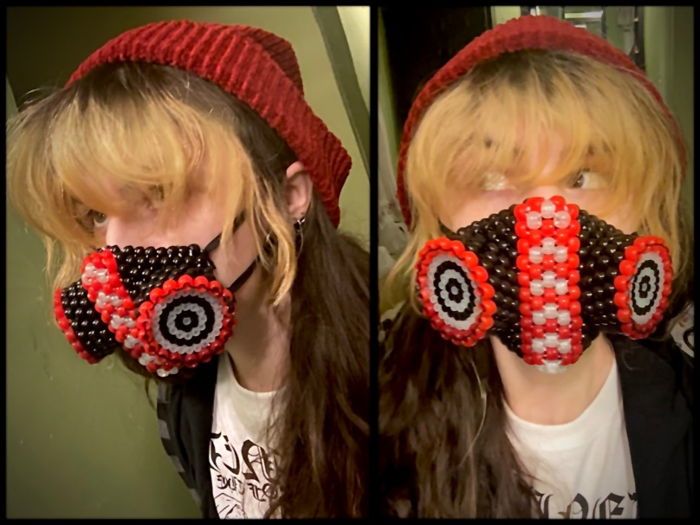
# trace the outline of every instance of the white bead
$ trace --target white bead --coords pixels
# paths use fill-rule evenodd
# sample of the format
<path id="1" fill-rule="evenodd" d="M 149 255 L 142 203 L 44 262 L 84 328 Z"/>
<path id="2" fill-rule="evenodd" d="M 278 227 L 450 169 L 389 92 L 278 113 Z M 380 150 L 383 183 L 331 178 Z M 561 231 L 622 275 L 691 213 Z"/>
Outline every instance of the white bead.
<path id="1" fill-rule="evenodd" d="M 157 371 L 157 374 L 161 377 L 166 377 L 168 374 L 169 373 L 165 370 L 161 368 L 160 367 Z"/>
<path id="2" fill-rule="evenodd" d="M 170 375 L 175 374 L 179 372 L 179 369 L 177 367 L 173 367 L 170 371 Z"/>
<path id="3" fill-rule="evenodd" d="M 539 229 L 542 225 L 542 218 L 540 214 L 536 212 L 532 211 L 526 213 L 526 219 L 527 227 L 534 230 Z"/>
<path id="4" fill-rule="evenodd" d="M 556 275 L 554 272 L 550 271 L 546 271 L 542 273 L 542 282 L 544 287 L 550 288 L 555 286 L 556 279 Z"/>
<path id="5" fill-rule="evenodd" d="M 567 293 L 568 291 L 568 281 L 564 279 L 557 279 L 555 283 L 555 290 L 558 295 L 563 295 Z"/>
<path id="6" fill-rule="evenodd" d="M 568 211 L 563 210 L 556 213 L 554 217 L 554 223 L 555 227 L 563 229 L 568 227 L 571 222 L 571 217 Z"/>
<path id="7" fill-rule="evenodd" d="M 529 249 L 529 261 L 535 264 L 538 264 L 542 262 L 542 249 L 539 247 L 533 247 Z"/>
<path id="8" fill-rule="evenodd" d="M 570 324 L 571 321 L 570 312 L 566 310 L 563 310 L 558 312 L 558 324 L 562 326 L 566 326 L 566 325 Z"/>
<path id="9" fill-rule="evenodd" d="M 554 253 L 556 246 L 556 241 L 555 239 L 550 237 L 545 237 L 547 238 L 542 239 L 542 250 L 544 254 L 550 255 Z"/>
<path id="10" fill-rule="evenodd" d="M 539 280 L 532 280 L 530 283 L 530 291 L 533 296 L 539 296 L 543 295 L 544 291 L 544 288 L 541 281 Z"/>
<path id="11" fill-rule="evenodd" d="M 558 346 L 559 338 L 557 333 L 546 333 L 544 336 L 544 340 L 545 346 L 550 347 L 556 347 Z"/>
<path id="12" fill-rule="evenodd" d="M 108 282 L 109 278 L 109 274 L 107 270 L 105 269 L 100 269 L 95 272 L 95 274 L 97 278 L 101 283 L 105 283 Z"/>
<path id="13" fill-rule="evenodd" d="M 533 339 L 532 344 L 532 348 L 533 352 L 540 353 L 544 352 L 545 348 L 544 340 L 542 339 L 536 338 L 538 339 Z"/>
<path id="14" fill-rule="evenodd" d="M 548 303 L 543 306 L 544 314 L 544 315 L 546 319 L 553 319 L 557 318 L 558 313 L 557 315 L 558 308 L 556 304 L 552 303 Z"/>
<path id="15" fill-rule="evenodd" d="M 544 312 L 540 311 L 534 311 L 536 312 L 532 312 L 532 317 L 533 323 L 537 325 L 541 325 L 545 324 L 545 317 Z"/>
<path id="16" fill-rule="evenodd" d="M 130 335 L 127 335 L 126 339 L 125 337 L 124 345 L 127 349 L 131 349 L 139 343 L 139 340 Z M 141 355 L 145 355 L 147 354 L 143 354 Z"/>
<path id="17" fill-rule="evenodd" d="M 560 340 L 558 344 L 558 349 L 561 354 L 565 354 L 570 352 L 571 350 L 571 342 L 568 338 L 564 340 Z"/>
<path id="18" fill-rule="evenodd" d="M 568 252 L 567 247 L 563 246 L 558 246 L 555 248 L 554 255 L 554 260 L 559 263 L 563 263 L 567 261 L 568 256 Z"/>
<path id="19" fill-rule="evenodd" d="M 560 373 L 564 371 L 564 367 L 560 366 L 561 361 L 557 360 L 558 361 L 545 361 L 545 363 L 539 367 L 538 366 L 539 370 L 547 373 L 554 374 Z"/>
<path id="20" fill-rule="evenodd" d="M 551 218 L 555 215 L 556 208 L 555 204 L 551 200 L 547 199 L 542 202 L 541 209 L 541 213 L 543 218 Z"/>

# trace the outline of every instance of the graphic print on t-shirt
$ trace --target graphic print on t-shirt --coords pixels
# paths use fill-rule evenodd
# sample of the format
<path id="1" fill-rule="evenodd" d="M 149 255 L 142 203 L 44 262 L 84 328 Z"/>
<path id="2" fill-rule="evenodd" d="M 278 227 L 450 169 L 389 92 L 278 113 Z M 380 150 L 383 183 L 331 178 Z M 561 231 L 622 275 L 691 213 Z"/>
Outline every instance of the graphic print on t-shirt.
<path id="1" fill-rule="evenodd" d="M 269 506 L 270 499 L 276 498 L 276 490 L 271 481 L 274 474 L 275 464 L 274 457 L 261 446 L 248 439 L 239 444 L 233 443 L 224 432 L 211 433 L 209 455 L 210 470 L 215 478 L 212 488 L 217 511 L 220 518 L 237 518 L 260 517 Z"/>
<path id="2" fill-rule="evenodd" d="M 637 497 L 636 493 L 620 495 L 610 492 L 606 498 L 599 498 L 590 503 L 583 494 L 578 493 L 562 512 L 550 507 L 554 494 L 544 494 L 536 490 L 535 495 L 539 510 L 545 518 L 584 519 L 594 519 L 617 518 L 636 515 Z M 633 512 L 624 512 L 630 508 L 634 508 Z"/>

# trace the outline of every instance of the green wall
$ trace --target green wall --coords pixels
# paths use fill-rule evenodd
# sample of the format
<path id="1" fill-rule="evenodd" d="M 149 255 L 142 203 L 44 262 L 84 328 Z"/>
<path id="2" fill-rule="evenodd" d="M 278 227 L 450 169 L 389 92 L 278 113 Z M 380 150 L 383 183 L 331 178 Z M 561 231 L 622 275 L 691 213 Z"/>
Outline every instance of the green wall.
<path id="1" fill-rule="evenodd" d="M 51 293 L 43 276 L 44 254 L 40 241 L 8 207 L 7 216 L 7 371 L 7 516 L 13 518 L 198 518 L 200 512 L 160 444 L 156 415 L 146 400 L 142 380 L 124 369 L 113 356 L 96 365 L 89 365 L 78 358 L 51 320 Z M 43 8 L 12 8 L 8 10 L 7 75 L 18 102 L 26 92 L 37 87 L 62 84 L 80 61 L 106 40 L 128 28 L 155 20 L 185 18 L 226 23 L 241 23 L 263 27 L 290 40 L 298 57 L 309 103 L 328 126 L 339 137 L 355 161 L 341 197 L 341 228 L 368 242 L 369 183 L 311 7 L 241 7 Z M 343 23 L 358 24 L 358 13 L 354 13 Z M 369 77 L 367 72 L 357 74 L 361 81 Z"/>

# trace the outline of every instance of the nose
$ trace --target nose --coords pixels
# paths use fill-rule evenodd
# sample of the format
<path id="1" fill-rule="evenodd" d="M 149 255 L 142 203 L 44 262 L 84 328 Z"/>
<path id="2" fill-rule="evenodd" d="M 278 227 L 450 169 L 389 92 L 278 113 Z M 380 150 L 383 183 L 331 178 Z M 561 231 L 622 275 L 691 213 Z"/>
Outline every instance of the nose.
<path id="1" fill-rule="evenodd" d="M 117 246 L 121 248 L 128 246 L 142 246 L 165 247 L 173 244 L 172 234 L 159 228 L 155 220 L 139 215 L 129 217 L 123 217 L 113 216 L 109 217 L 105 229 L 105 244 L 111 246 Z"/>
<path id="2" fill-rule="evenodd" d="M 563 196 L 563 192 L 561 188 L 555 185 L 538 185 L 533 187 L 526 189 L 523 194 L 523 199 L 533 197 L 537 197 L 550 198 L 553 196 L 559 195 Z"/>

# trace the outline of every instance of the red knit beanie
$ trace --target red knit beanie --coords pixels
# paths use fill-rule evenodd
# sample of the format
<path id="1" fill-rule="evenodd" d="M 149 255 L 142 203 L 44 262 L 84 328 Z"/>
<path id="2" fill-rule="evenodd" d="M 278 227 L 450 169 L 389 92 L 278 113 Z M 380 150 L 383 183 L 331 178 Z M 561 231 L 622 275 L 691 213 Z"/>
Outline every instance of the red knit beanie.
<path id="1" fill-rule="evenodd" d="M 217 85 L 224 91 L 233 95 L 261 116 L 289 146 L 308 172 L 332 222 L 337 227 L 340 218 L 339 194 L 351 167 L 351 159 L 339 140 L 314 113 L 304 98 L 302 81 L 296 57 L 289 42 L 264 30 L 242 25 L 228 25 L 187 21 L 165 21 L 150 24 L 127 31 L 109 41 L 89 56 L 70 77 L 66 85 L 70 85 L 102 64 L 125 62 L 144 62 L 165 65 L 188 71 Z"/>
<path id="2" fill-rule="evenodd" d="M 681 154 L 683 172 L 686 168 L 685 149 L 680 129 L 672 114 L 664 103 L 660 94 L 643 72 L 622 52 L 603 39 L 584 29 L 578 28 L 567 22 L 550 16 L 537 16 L 525 15 L 496 26 L 473 40 L 440 69 L 425 85 L 413 103 L 404 126 L 400 145 L 397 175 L 397 195 L 406 223 L 411 224 L 410 208 L 406 192 L 404 175 L 410 142 L 421 118 L 425 111 L 438 96 L 478 64 L 495 58 L 505 53 L 532 49 L 569 51 L 588 56 L 614 67 L 631 75 L 650 92 L 675 125 L 676 138 Z"/>

